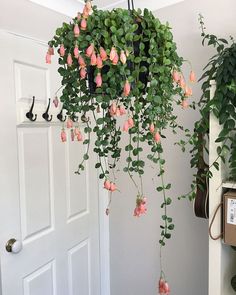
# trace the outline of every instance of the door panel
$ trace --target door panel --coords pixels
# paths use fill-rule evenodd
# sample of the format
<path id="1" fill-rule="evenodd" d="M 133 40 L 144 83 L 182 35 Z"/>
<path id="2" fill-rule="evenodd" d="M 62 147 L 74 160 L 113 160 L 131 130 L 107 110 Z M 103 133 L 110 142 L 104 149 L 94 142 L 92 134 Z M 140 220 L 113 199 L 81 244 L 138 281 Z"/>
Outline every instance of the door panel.
<path id="1" fill-rule="evenodd" d="M 0 184 L 2 191 L 0 202 L 0 256 L 2 295 L 100 295 L 99 222 L 98 206 L 99 184 L 96 170 L 94 169 L 95 159 L 93 155 L 87 163 L 85 171 L 79 176 L 74 173 L 83 156 L 85 146 L 80 142 L 70 140 L 70 129 L 67 135 L 68 140 L 65 144 L 60 141 L 61 123 L 54 116 L 61 111 L 53 106 L 49 109 L 53 116 L 53 124 L 48 123 L 39 118 L 41 113 L 46 107 L 48 100 L 60 85 L 55 64 L 49 67 L 44 64 L 46 47 L 31 41 L 6 34 L 0 32 L 0 58 L 2 83 L 0 97 L 2 106 L 0 112 L 0 132 L 2 140 L 0 147 Z M 5 249 L 5 244 L 11 237 L 22 241 L 23 249 L 17 254 L 8 253 Z M 37 95 L 34 111 L 38 116 L 36 122 L 28 122 L 25 118 L 25 109 L 29 109 L 33 95 Z"/>

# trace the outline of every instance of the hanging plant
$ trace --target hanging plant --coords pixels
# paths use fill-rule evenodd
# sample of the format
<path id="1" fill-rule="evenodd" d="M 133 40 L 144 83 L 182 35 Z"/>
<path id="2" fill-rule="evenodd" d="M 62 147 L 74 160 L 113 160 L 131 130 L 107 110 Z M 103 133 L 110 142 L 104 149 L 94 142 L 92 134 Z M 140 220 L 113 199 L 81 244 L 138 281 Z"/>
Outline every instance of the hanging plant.
<path id="1" fill-rule="evenodd" d="M 187 197 L 191 200 L 196 197 L 196 192 L 205 196 L 208 195 L 208 184 L 209 180 L 213 175 L 213 169 L 219 169 L 219 160 L 226 164 L 226 158 L 229 171 L 228 180 L 236 181 L 236 146 L 235 142 L 236 138 L 235 132 L 236 110 L 235 112 L 236 104 L 236 44 L 231 36 L 231 44 L 226 39 L 218 38 L 214 35 L 206 33 L 203 17 L 200 14 L 199 19 L 202 32 L 202 45 L 213 46 L 216 50 L 216 54 L 211 57 L 204 69 L 205 71 L 200 79 L 203 81 L 202 86 L 202 95 L 198 105 L 200 112 L 200 118 L 195 124 L 194 133 L 189 137 L 187 141 L 182 141 L 181 144 L 183 151 L 189 142 L 192 146 L 191 155 L 192 153 L 191 167 L 197 168 L 198 172 L 196 175 L 191 187 L 191 191 L 182 197 Z M 209 152 L 208 148 L 209 136 L 209 120 L 211 111 L 217 119 L 222 130 L 218 135 L 216 142 L 222 144 L 216 148 L 218 156 L 209 167 L 205 160 L 206 156 Z M 215 81 L 216 85 L 216 89 L 212 100 L 210 97 L 211 81 Z M 207 217 L 203 215 L 199 217 Z"/>
<path id="2" fill-rule="evenodd" d="M 178 56 L 169 25 L 162 24 L 150 11 L 116 9 L 109 11 L 99 10 L 87 0 L 83 11 L 69 23 L 65 23 L 56 30 L 56 34 L 50 42 L 46 58 L 46 63 L 51 63 L 51 58 L 56 48 L 59 55 L 59 66 L 58 71 L 62 78 L 62 93 L 60 100 L 69 117 L 67 126 L 75 136 L 87 146 L 87 150 L 83 157 L 83 161 L 78 165 L 78 175 L 84 168 L 84 161 L 89 160 L 91 134 L 95 135 L 95 146 L 93 150 L 98 156 L 98 162 L 95 167 L 99 169 L 100 173 L 99 177 L 104 180 L 104 188 L 110 192 L 110 198 L 117 189 L 115 178 L 115 169 L 121 155 L 121 143 L 122 134 L 128 134 L 129 139 L 125 147 L 127 155 L 124 171 L 128 174 L 137 191 L 133 215 L 138 217 L 147 212 L 147 199 L 143 190 L 142 180 L 146 161 L 150 161 L 156 165 L 160 182 L 156 189 L 163 197 L 162 207 L 163 209 L 160 244 L 161 250 L 174 228 L 173 220 L 167 213 L 167 206 L 171 204 L 171 199 L 168 194 L 171 184 L 164 184 L 164 162 L 162 141 L 166 140 L 165 129 L 172 129 L 173 133 L 185 129 L 177 123 L 177 118 L 173 110 L 175 103 L 184 109 L 189 107 L 188 99 L 193 93 L 181 71 L 183 59 Z M 159 294 L 169 294 L 169 288 L 162 268 L 159 286 Z M 85 127 L 73 122 L 79 113 L 81 117 L 81 121 L 85 123 Z M 62 141 L 66 141 L 66 134 L 64 126 L 61 135 Z M 147 156 L 143 151 L 145 145 L 149 147 L 150 152 Z M 195 78 L 194 74 L 191 70 L 190 82 L 194 82 Z M 106 212 L 109 214 L 109 204 Z M 118 123 L 123 120 L 122 126 Z"/>

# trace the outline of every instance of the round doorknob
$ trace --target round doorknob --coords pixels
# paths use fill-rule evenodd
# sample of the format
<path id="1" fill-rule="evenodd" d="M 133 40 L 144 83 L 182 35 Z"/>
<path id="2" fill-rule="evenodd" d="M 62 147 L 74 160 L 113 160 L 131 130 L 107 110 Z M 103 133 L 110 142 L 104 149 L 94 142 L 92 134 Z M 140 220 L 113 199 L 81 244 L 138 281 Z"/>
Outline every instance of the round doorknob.
<path id="1" fill-rule="evenodd" d="M 17 239 L 11 238 L 13 239 L 10 239 L 7 243 L 5 247 L 7 252 L 14 253 L 14 254 L 19 253 L 22 249 L 23 246 L 21 241 L 15 240 Z"/>

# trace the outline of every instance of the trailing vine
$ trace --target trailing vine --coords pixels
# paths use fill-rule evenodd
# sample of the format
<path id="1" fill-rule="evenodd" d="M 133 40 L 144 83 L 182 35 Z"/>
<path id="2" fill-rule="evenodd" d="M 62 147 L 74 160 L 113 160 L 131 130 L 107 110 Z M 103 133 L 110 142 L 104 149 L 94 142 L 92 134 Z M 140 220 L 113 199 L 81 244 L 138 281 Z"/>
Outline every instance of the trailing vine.
<path id="1" fill-rule="evenodd" d="M 229 171 L 228 180 L 236 181 L 236 160 L 235 127 L 236 114 L 235 110 L 236 104 L 236 45 L 233 38 L 230 36 L 230 42 L 223 38 L 219 38 L 215 35 L 206 33 L 203 17 L 200 14 L 199 19 L 201 29 L 202 45 L 213 46 L 216 50 L 216 54 L 210 58 L 208 63 L 204 68 L 204 72 L 199 81 L 203 81 L 202 86 L 202 95 L 198 104 L 200 112 L 200 119 L 195 123 L 193 135 L 189 135 L 188 141 L 181 141 L 180 146 L 184 149 L 187 144 L 192 145 L 191 156 L 191 167 L 195 168 L 199 168 L 199 159 L 203 161 L 204 173 L 202 173 L 200 181 L 194 180 L 191 186 L 191 191 L 182 197 L 187 197 L 191 200 L 195 198 L 197 186 L 202 190 L 209 189 L 200 184 L 204 182 L 203 178 L 211 178 L 213 174 L 213 168 L 219 170 L 219 161 L 229 164 Z M 216 142 L 222 144 L 217 147 L 217 157 L 213 162 L 210 167 L 206 164 L 206 155 L 209 154 L 208 146 L 209 138 L 209 120 L 211 111 L 214 114 L 221 126 L 222 131 L 218 135 Z M 216 89 L 213 98 L 210 99 L 211 81 L 216 83 Z M 195 103 L 191 107 L 196 108 Z M 194 176 L 199 178 L 199 174 Z"/>
<path id="2" fill-rule="evenodd" d="M 95 145 L 92 150 L 98 155 L 98 161 L 95 166 L 100 171 L 99 178 L 104 180 L 104 188 L 110 192 L 110 198 L 114 191 L 118 190 L 116 183 L 115 169 L 121 155 L 121 138 L 123 133 L 128 133 L 129 138 L 125 148 L 127 154 L 125 170 L 137 190 L 137 194 L 134 215 L 138 217 L 147 212 L 147 199 L 143 190 L 143 176 L 145 172 L 146 157 L 156 165 L 160 182 L 156 189 L 158 193 L 162 193 L 163 199 L 161 207 L 163 208 L 160 244 L 160 250 L 165 245 L 166 239 L 170 239 L 174 225 L 167 209 L 172 202 L 168 192 L 172 185 L 164 182 L 165 164 L 162 141 L 166 140 L 165 129 L 172 129 L 174 134 L 179 130 L 189 132 L 177 123 L 177 118 L 173 110 L 176 104 L 184 109 L 188 107 L 188 98 L 192 95 L 192 91 L 188 84 L 196 79 L 192 70 L 189 79 L 185 79 L 181 71 L 183 60 L 176 52 L 176 46 L 168 24 L 163 24 L 149 11 L 145 8 L 143 14 L 140 9 L 136 10 L 115 9 L 111 11 L 100 11 L 87 0 L 83 11 L 69 23 L 63 23 L 62 27 L 57 29 L 54 37 L 49 43 L 49 47 L 46 58 L 46 63 L 51 63 L 51 58 L 56 48 L 59 55 L 59 67 L 58 71 L 62 78 L 62 84 L 63 88 L 60 100 L 69 117 L 67 127 L 76 133 L 77 139 L 81 141 L 84 133 L 88 134 L 82 143 L 87 146 L 87 150 L 78 168 L 78 175 L 84 168 L 84 161 L 89 160 L 89 149 L 91 137 L 95 135 Z M 169 294 L 169 287 L 167 283 L 161 265 L 161 276 L 159 284 L 159 293 L 164 294 Z M 74 117 L 81 115 L 81 121 L 86 122 L 83 130 L 83 123 L 73 123 Z M 145 144 L 151 150 L 147 156 L 144 152 Z M 63 128 L 62 140 L 66 142 L 66 132 Z M 106 213 L 109 214 L 109 203 Z M 123 127 L 119 122 L 123 120 Z"/>

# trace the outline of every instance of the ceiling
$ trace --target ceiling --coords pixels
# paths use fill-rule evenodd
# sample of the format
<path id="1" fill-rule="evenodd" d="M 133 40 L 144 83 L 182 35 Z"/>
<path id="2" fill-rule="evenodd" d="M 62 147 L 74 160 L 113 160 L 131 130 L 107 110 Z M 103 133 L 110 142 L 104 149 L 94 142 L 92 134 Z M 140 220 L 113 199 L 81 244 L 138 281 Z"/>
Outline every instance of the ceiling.
<path id="1" fill-rule="evenodd" d="M 30 1 L 60 13 L 66 15 L 70 17 L 74 17 L 78 11 L 81 11 L 84 5 L 84 0 L 30 0 Z M 154 11 L 164 7 L 178 3 L 185 0 L 147 0 L 149 1 L 141 0 L 134 0 L 135 8 L 140 8 L 142 9 L 147 8 L 150 10 Z M 98 8 L 103 9 L 108 9 L 108 10 L 119 7 L 123 8 L 127 8 L 127 0 L 93 0 L 93 4 L 98 6 Z"/>

